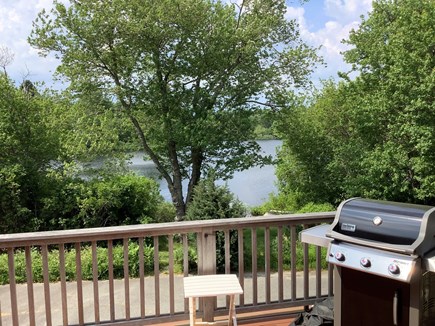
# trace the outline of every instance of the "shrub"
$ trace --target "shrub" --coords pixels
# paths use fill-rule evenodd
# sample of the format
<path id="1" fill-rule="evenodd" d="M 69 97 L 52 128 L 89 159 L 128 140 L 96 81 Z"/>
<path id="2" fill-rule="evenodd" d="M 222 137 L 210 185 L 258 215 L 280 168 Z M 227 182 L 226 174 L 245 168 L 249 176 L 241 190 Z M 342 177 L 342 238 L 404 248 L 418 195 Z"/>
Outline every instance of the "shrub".
<path id="1" fill-rule="evenodd" d="M 155 223 L 172 222 L 175 220 L 176 215 L 176 211 L 174 205 L 171 203 L 163 201 L 164 202 L 159 203 L 157 207 L 155 215 L 153 219 L 154 224 Z"/>
<path id="2" fill-rule="evenodd" d="M 93 280 L 92 259 L 92 250 L 91 246 L 81 247 L 81 258 L 82 280 Z M 139 277 L 139 246 L 137 242 L 131 240 L 128 245 L 129 249 L 129 277 Z M 14 255 L 15 273 L 15 278 L 17 283 L 23 283 L 27 281 L 26 270 L 25 252 L 22 250 L 17 250 Z M 75 248 L 69 248 L 65 250 L 65 272 L 67 281 L 74 281 L 77 279 L 76 266 L 76 252 Z M 51 248 L 48 254 L 48 258 L 49 278 L 50 282 L 55 282 L 60 280 L 59 262 L 59 250 Z M 115 278 L 124 278 L 124 256 L 123 244 L 113 246 L 113 266 Z M 31 251 L 33 282 L 38 283 L 43 282 L 42 256 L 40 250 L 33 247 Z M 108 249 L 103 247 L 97 247 L 97 254 L 98 276 L 100 280 L 108 279 Z M 144 245 L 144 272 L 148 275 L 154 272 L 154 250 L 152 246 Z M 6 252 L 0 255 L 0 285 L 9 284 L 8 269 L 8 256 Z"/>
<path id="3" fill-rule="evenodd" d="M 196 271 L 198 267 L 198 258 L 196 249 L 189 247 L 188 250 L 188 270 L 191 272 Z M 183 247 L 179 247 L 174 250 L 174 260 L 175 266 L 179 266 L 179 271 L 176 272 L 181 272 L 184 264 L 184 254 Z"/>
<path id="4" fill-rule="evenodd" d="M 291 237 L 288 232 L 284 232 L 283 239 L 283 260 L 284 268 L 288 269 L 292 268 L 291 259 Z M 296 270 L 303 270 L 304 266 L 304 259 L 303 244 L 296 238 L 296 262 L 294 262 Z M 272 270 L 278 270 L 278 242 L 277 238 L 273 238 L 271 245 L 271 266 Z M 316 246 L 308 246 L 308 260 L 309 268 L 312 269 L 316 268 Z M 326 254 L 326 248 L 322 248 L 322 257 L 321 264 L 322 268 L 327 269 L 327 262 L 324 258 Z"/>
<path id="5" fill-rule="evenodd" d="M 103 180 L 95 179 L 91 182 L 85 191 L 80 202 L 80 211 L 78 215 L 82 220 L 85 227 L 115 226 L 117 225 L 138 224 L 145 220 L 152 221 L 156 214 L 158 206 L 163 200 L 160 194 L 158 185 L 154 180 L 131 174 L 111 177 Z"/>
<path id="6" fill-rule="evenodd" d="M 296 212 L 301 213 L 320 212 L 326 212 L 333 211 L 335 210 L 334 206 L 328 203 L 322 203 L 318 204 L 311 202 L 302 207 Z"/>
<path id="7" fill-rule="evenodd" d="M 28 177 L 23 167 L 19 163 L 11 166 L 4 166 L 0 167 L 0 234 L 8 233 L 32 231 L 34 228 L 34 221 L 32 212 L 27 206 L 23 193 L 27 193 L 26 189 L 22 183 Z"/>
<path id="8" fill-rule="evenodd" d="M 129 243 L 129 269 L 130 277 L 138 277 L 140 268 L 139 259 L 139 246 L 137 242 L 131 241 Z M 154 270 L 154 248 L 150 245 L 144 245 L 144 274 L 151 274 Z"/>
<path id="9" fill-rule="evenodd" d="M 160 194 L 158 184 L 153 180 L 145 177 L 132 174 L 112 174 L 104 173 L 101 177 L 95 176 L 87 181 L 77 177 L 77 171 L 72 167 L 66 167 L 64 171 L 50 171 L 48 182 L 52 190 L 42 200 L 39 218 L 39 230 L 73 229 L 77 228 L 111 226 L 146 223 L 159 221 L 159 213 L 165 218 L 171 214 L 169 208 L 163 203 L 163 198 Z"/>
<path id="10" fill-rule="evenodd" d="M 186 220 L 200 220 L 215 219 L 230 218 L 246 216 L 246 208 L 241 201 L 235 198 L 233 194 L 229 190 L 227 186 L 216 186 L 213 175 L 201 181 L 195 188 L 194 191 L 193 201 L 189 204 L 186 214 Z M 216 247 L 217 271 L 221 272 L 225 270 L 225 238 L 224 233 L 220 231 L 216 233 Z M 230 233 L 230 252 L 235 253 L 238 251 L 238 246 L 237 231 L 233 229 Z M 230 270 L 237 270 L 238 266 L 238 259 L 237 255 L 232 255 L 230 259 Z"/>
<path id="11" fill-rule="evenodd" d="M 268 201 L 259 206 L 255 207 L 251 209 L 251 215 L 256 216 L 264 215 L 269 212 L 280 213 L 280 212 L 289 213 L 296 212 L 300 204 L 300 199 L 297 194 L 294 193 L 290 194 L 280 193 L 278 194 L 270 194 Z"/>
<path id="12" fill-rule="evenodd" d="M 276 213 L 298 213 L 321 212 L 332 211 L 335 209 L 334 206 L 328 203 L 317 203 L 309 202 L 307 203 L 302 199 L 300 194 L 294 192 L 289 194 L 283 193 L 282 192 L 278 194 L 270 194 L 268 201 L 259 206 L 251 208 L 251 214 L 254 216 L 259 216 L 264 215 L 269 212 Z"/>
<path id="13" fill-rule="evenodd" d="M 186 220 L 198 220 L 219 219 L 226 218 L 241 217 L 246 215 L 246 208 L 241 201 L 234 197 L 227 186 L 219 186 L 215 184 L 214 176 L 212 176 L 202 180 L 201 180 L 194 190 L 193 201 L 189 203 L 186 215 Z"/>

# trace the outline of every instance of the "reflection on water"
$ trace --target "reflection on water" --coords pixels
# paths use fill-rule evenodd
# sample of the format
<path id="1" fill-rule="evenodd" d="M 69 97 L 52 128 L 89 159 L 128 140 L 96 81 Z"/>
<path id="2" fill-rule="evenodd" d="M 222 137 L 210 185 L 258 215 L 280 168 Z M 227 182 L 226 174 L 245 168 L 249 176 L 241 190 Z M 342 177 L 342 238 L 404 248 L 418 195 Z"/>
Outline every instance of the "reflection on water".
<path id="1" fill-rule="evenodd" d="M 240 172 L 235 172 L 232 179 L 225 181 L 219 180 L 217 183 L 222 185 L 226 183 L 232 193 L 234 193 L 241 201 L 250 206 L 254 206 L 259 205 L 268 199 L 270 193 L 276 192 L 276 186 L 275 167 L 271 165 L 260 167 L 256 167 Z M 170 201 L 170 194 L 167 186 L 166 181 L 159 179 L 159 173 L 152 162 L 143 160 L 144 152 L 137 152 L 130 160 L 129 168 L 138 174 L 153 178 L 159 183 L 162 196 L 168 201 Z M 262 148 L 263 154 L 275 156 L 277 147 L 281 146 L 282 141 L 278 140 L 263 140 L 258 142 Z M 187 181 L 182 185 L 187 188 Z"/>

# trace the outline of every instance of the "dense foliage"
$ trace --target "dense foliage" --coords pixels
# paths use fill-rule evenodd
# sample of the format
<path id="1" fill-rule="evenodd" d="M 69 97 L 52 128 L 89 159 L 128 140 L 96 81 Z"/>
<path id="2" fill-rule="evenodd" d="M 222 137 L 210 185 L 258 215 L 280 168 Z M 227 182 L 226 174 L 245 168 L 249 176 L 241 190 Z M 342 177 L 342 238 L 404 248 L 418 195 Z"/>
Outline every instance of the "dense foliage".
<path id="1" fill-rule="evenodd" d="M 121 121 L 128 120 L 136 131 L 142 148 L 155 164 L 163 179 L 167 182 L 178 217 L 183 218 L 196 186 L 202 176 L 212 169 L 219 178 L 229 178 L 234 171 L 269 162 L 269 158 L 259 155 L 259 146 L 253 139 L 252 115 L 258 109 L 278 102 L 282 95 L 294 87 L 307 85 L 308 76 L 318 59 L 313 50 L 301 41 L 296 23 L 286 19 L 286 5 L 284 0 L 249 0 L 233 3 L 210 0 L 123 0 L 105 1 L 83 0 L 64 4 L 60 1 L 54 1 L 54 9 L 51 13 L 41 12 L 34 25 L 30 43 L 44 53 L 53 52 L 63 61 L 57 70 L 71 81 L 71 89 L 82 97 L 97 91 L 114 100 L 124 116 Z M 182 180 L 188 180 L 187 194 L 183 192 Z"/>
<path id="2" fill-rule="evenodd" d="M 210 174 L 210 176 L 200 181 L 200 182 L 196 188 L 195 187 L 193 200 L 187 212 L 186 217 L 187 220 L 199 220 L 218 219 L 238 217 L 242 217 L 246 215 L 246 208 L 241 201 L 234 197 L 225 184 L 221 186 L 216 184 L 214 176 Z"/>
<path id="3" fill-rule="evenodd" d="M 373 10 L 356 31 L 352 31 L 347 42 L 353 48 L 345 53 L 345 60 L 353 65 L 352 71 L 358 74 L 352 81 L 342 74 L 346 79 L 337 84 L 326 83 L 323 89 L 311 99 L 293 99 L 292 107 L 284 111 L 279 129 L 284 139 L 284 145 L 279 157 L 278 177 L 280 190 L 302 202 L 310 201 L 335 203 L 346 197 L 360 196 L 401 201 L 435 204 L 435 108 L 434 104 L 435 90 L 435 2 L 428 0 L 417 1 L 407 0 L 382 0 L 373 2 Z"/>
<path id="4" fill-rule="evenodd" d="M 52 195 L 44 198 L 42 214 L 40 220 L 46 224 L 40 226 L 43 230 L 52 229 L 65 229 L 112 226 L 153 222 L 161 222 L 159 214 L 160 208 L 163 204 L 163 200 L 159 192 L 158 184 L 153 180 L 131 174 L 121 175 L 114 175 L 86 180 L 76 177 L 70 177 L 60 176 L 53 172 L 51 182 Z"/>
<path id="5" fill-rule="evenodd" d="M 47 191 L 47 171 L 52 160 L 57 159 L 59 147 L 56 137 L 56 132 L 47 127 L 49 118 L 49 111 L 50 103 L 45 97 L 33 92 L 27 92 L 25 88 L 16 88 L 6 76 L 0 73 L 0 233 L 32 230 L 37 222 L 35 218 L 40 210 L 40 203 Z"/>
<path id="6" fill-rule="evenodd" d="M 81 262 L 82 280 L 93 280 L 93 260 L 91 247 L 85 247 L 81 249 Z M 135 242 L 129 242 L 128 247 L 129 277 L 139 277 L 139 245 Z M 32 280 L 36 283 L 42 283 L 44 275 L 43 266 L 42 255 L 40 251 L 36 249 L 32 249 L 30 254 L 32 261 Z M 56 282 L 60 281 L 59 250 L 53 248 L 48 254 L 48 274 L 50 282 Z M 113 273 L 115 278 L 124 278 L 124 249 L 122 245 L 115 245 L 112 252 L 113 266 Z M 77 280 L 76 260 L 76 250 L 72 248 L 65 250 L 65 275 L 67 281 L 73 281 Z M 100 280 L 109 279 L 108 254 L 108 248 L 97 247 L 98 274 Z M 15 279 L 17 283 L 22 283 L 26 282 L 26 260 L 24 251 L 17 251 L 14 256 L 15 258 Z M 148 276 L 154 272 L 154 248 L 145 244 L 144 249 L 144 271 Z M 0 255 L 0 285 L 9 284 L 8 263 L 8 255 L 4 253 Z"/>
<path id="7" fill-rule="evenodd" d="M 120 225 L 162 221 L 158 218 L 173 219 L 175 212 L 167 209 L 159 192 L 158 184 L 153 180 L 127 173 L 113 165 L 85 177 L 73 160 L 74 156 L 70 152 L 80 153 L 81 141 L 68 141 L 68 137 L 79 134 L 83 136 L 79 131 L 80 123 L 68 128 L 59 127 L 63 124 L 71 126 L 70 116 L 58 115 L 64 103 L 51 94 L 39 94 L 36 88 L 28 80 L 19 87 L 15 87 L 5 75 L 0 74 L 0 233 L 6 233 Z M 95 141 L 81 152 L 103 153 L 98 149 L 104 147 L 110 152 L 110 147 L 97 145 L 100 131 L 115 130 L 100 123 L 98 128 L 93 129 Z M 85 138 L 90 138 L 88 133 Z"/>
<path id="8" fill-rule="evenodd" d="M 186 220 L 201 220 L 231 218 L 244 217 L 246 214 L 246 209 L 243 204 L 230 192 L 227 186 L 220 186 L 216 185 L 212 174 L 208 178 L 201 180 L 195 188 L 194 193 L 193 200 L 187 211 Z M 225 233 L 219 230 L 216 234 L 216 266 L 218 272 L 225 272 Z M 231 230 L 229 237 L 229 247 L 232 254 L 230 258 L 230 270 L 237 270 L 238 264 L 238 255 L 234 254 L 238 252 L 238 234 L 236 230 Z"/>

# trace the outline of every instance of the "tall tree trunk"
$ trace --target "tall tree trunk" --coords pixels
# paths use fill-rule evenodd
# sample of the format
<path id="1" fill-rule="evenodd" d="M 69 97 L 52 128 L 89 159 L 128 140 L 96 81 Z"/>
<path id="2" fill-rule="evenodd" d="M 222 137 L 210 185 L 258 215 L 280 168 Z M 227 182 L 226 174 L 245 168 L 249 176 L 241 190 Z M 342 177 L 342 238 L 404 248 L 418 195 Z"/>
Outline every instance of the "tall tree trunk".
<path id="1" fill-rule="evenodd" d="M 190 178 L 187 191 L 186 202 L 186 209 L 193 198 L 193 194 L 194 188 L 198 183 L 200 179 L 201 175 L 201 168 L 204 157 L 203 158 L 202 150 L 198 148 L 192 148 L 191 152 L 192 168 L 191 178 Z"/>
<path id="2" fill-rule="evenodd" d="M 185 213 L 186 207 L 183 196 L 182 179 L 181 169 L 180 167 L 176 150 L 176 145 L 175 141 L 171 140 L 168 143 L 168 151 L 171 165 L 172 169 L 172 183 L 168 186 L 171 193 L 172 201 L 176 209 L 177 220 L 184 220 Z"/>
<path id="3" fill-rule="evenodd" d="M 182 190 L 181 186 L 179 187 L 174 186 L 174 184 L 172 184 L 168 187 L 171 194 L 171 196 L 172 202 L 176 210 L 176 219 L 179 221 L 185 220 L 184 219 L 186 212 L 186 204 L 184 203 Z"/>
<path id="4" fill-rule="evenodd" d="M 170 160 L 172 168 L 172 179 L 160 161 L 159 157 L 155 154 L 151 148 L 149 147 L 142 129 L 139 123 L 135 117 L 129 114 L 130 119 L 135 127 L 141 141 L 142 146 L 144 150 L 150 157 L 156 166 L 157 169 L 166 181 L 171 195 L 171 199 L 173 204 L 176 209 L 176 214 L 177 220 L 183 220 L 186 212 L 186 206 L 183 199 L 182 178 L 178 162 L 178 158 L 176 152 L 176 146 L 174 141 L 169 141 L 168 146 L 168 150 L 170 154 Z"/>

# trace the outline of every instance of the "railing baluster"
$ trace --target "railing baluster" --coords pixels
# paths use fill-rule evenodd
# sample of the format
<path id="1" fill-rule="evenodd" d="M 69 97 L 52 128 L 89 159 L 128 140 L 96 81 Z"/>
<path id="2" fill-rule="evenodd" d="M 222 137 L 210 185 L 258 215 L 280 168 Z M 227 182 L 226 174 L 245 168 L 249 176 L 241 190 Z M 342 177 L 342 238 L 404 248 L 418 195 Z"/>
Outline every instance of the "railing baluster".
<path id="1" fill-rule="evenodd" d="M 224 233 L 224 243 L 225 249 L 224 247 L 225 255 L 225 274 L 230 274 L 231 272 L 231 261 L 230 238 L 230 230 L 225 230 Z M 228 304 L 229 306 L 229 302 L 228 300 Z"/>
<path id="2" fill-rule="evenodd" d="M 251 228 L 251 243 L 252 265 L 252 288 L 253 304 L 255 307 L 258 303 L 258 289 L 257 274 L 258 266 L 257 268 L 258 261 L 257 256 L 258 258 L 257 249 L 257 229 L 255 228 Z"/>
<path id="3" fill-rule="evenodd" d="M 278 229 L 277 239 L 278 243 L 278 300 L 279 302 L 283 302 L 284 295 L 283 291 L 284 287 L 283 282 L 283 230 L 282 226 L 279 226 Z"/>
<path id="4" fill-rule="evenodd" d="M 225 274 L 230 274 L 231 272 L 231 263 L 230 256 L 231 258 L 230 243 L 230 230 L 225 230 L 224 233 L 224 241 L 225 261 Z M 230 299 L 227 295 L 226 302 L 226 309 L 229 309 L 230 305 Z"/>
<path id="5" fill-rule="evenodd" d="M 140 308 L 141 318 L 145 318 L 145 281 L 144 276 L 145 278 L 144 267 L 144 238 L 140 237 L 142 238 L 139 238 L 139 269 L 140 289 Z"/>
<path id="6" fill-rule="evenodd" d="M 25 247 L 26 268 L 27 290 L 28 301 L 29 317 L 29 324 L 30 326 L 34 326 L 35 324 L 35 310 L 34 299 L 33 282 L 32 263 L 31 252 L 31 248 L 28 246 Z"/>
<path id="7" fill-rule="evenodd" d="M 97 249 L 97 245 L 96 241 L 92 241 L 92 264 L 93 282 L 94 304 L 94 311 L 95 323 L 98 324 L 100 323 L 100 316 L 99 299 L 99 295 L 98 274 L 98 264 Z"/>
<path id="8" fill-rule="evenodd" d="M 160 280 L 159 276 L 160 272 L 159 261 L 159 240 L 158 236 L 154 236 L 154 272 L 155 292 L 155 314 L 156 316 L 160 316 Z"/>
<path id="9" fill-rule="evenodd" d="M 188 240 L 188 236 L 187 234 L 183 234 L 182 238 L 183 242 L 183 276 L 186 277 L 188 276 L 189 272 L 189 255 Z M 186 315 L 189 311 L 189 306 L 188 299 L 185 298 L 184 301 L 184 313 L 186 313 Z"/>
<path id="10" fill-rule="evenodd" d="M 8 252 L 8 271 L 10 292 L 11 306 L 12 320 L 13 326 L 18 326 L 19 324 L 18 316 L 17 297 L 16 281 L 15 274 L 14 250 L 14 249 L 9 247 Z"/>
<path id="11" fill-rule="evenodd" d="M 47 326 L 51 326 L 52 324 L 51 308 L 50 289 L 49 271 L 48 258 L 48 247 L 47 245 L 43 245 L 41 249 L 42 249 L 42 258 L 43 272 L 44 292 L 45 302 L 46 320 L 46 324 Z"/>
<path id="12" fill-rule="evenodd" d="M 84 324 L 84 314 L 83 293 L 82 279 L 81 252 L 81 244 L 78 242 L 75 243 L 76 257 L 76 280 L 77 294 L 78 310 L 78 314 L 79 324 L 82 325 Z"/>
<path id="13" fill-rule="evenodd" d="M 61 293 L 62 309 L 63 325 L 66 326 L 68 325 L 68 314 L 67 293 L 66 281 L 65 260 L 65 247 L 63 243 L 59 245 L 59 269 L 61 284 Z"/>
<path id="14" fill-rule="evenodd" d="M 173 239 L 173 235 L 170 235 L 168 240 L 169 240 L 168 246 L 169 254 L 169 290 L 170 310 L 170 315 L 174 315 L 175 311 L 175 307 L 174 288 L 175 284 L 174 277 L 174 253 L 173 255 L 174 248 Z"/>
<path id="15" fill-rule="evenodd" d="M 296 251 L 296 238 L 297 236 L 296 231 L 296 227 L 295 225 L 291 225 L 291 300 L 294 301 L 296 300 L 297 288 L 296 290 L 297 285 L 296 278 L 297 258 Z"/>
<path id="16" fill-rule="evenodd" d="M 266 304 L 270 304 L 271 300 L 271 274 L 270 253 L 270 228 L 266 226 L 265 231 L 264 241 L 265 243 L 265 284 L 266 290 L 265 288 L 266 296 Z"/>
<path id="17" fill-rule="evenodd" d="M 108 263 L 109 279 L 109 283 L 110 313 L 110 321 L 114 322 L 115 318 L 115 310 L 114 289 L 114 277 L 113 256 L 113 242 L 112 240 L 108 240 Z"/>
<path id="18" fill-rule="evenodd" d="M 123 260 L 124 282 L 125 304 L 125 316 L 126 320 L 130 320 L 130 301 L 129 280 L 129 250 L 128 245 L 129 239 L 124 237 L 123 242 Z"/>
<path id="19" fill-rule="evenodd" d="M 242 227 L 241 229 L 237 229 L 238 241 L 238 255 L 239 275 L 239 281 L 242 288 L 244 288 L 244 259 L 244 235 Z M 240 306 L 244 306 L 244 296 L 243 294 L 239 296 L 239 304 Z"/>

